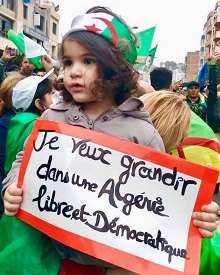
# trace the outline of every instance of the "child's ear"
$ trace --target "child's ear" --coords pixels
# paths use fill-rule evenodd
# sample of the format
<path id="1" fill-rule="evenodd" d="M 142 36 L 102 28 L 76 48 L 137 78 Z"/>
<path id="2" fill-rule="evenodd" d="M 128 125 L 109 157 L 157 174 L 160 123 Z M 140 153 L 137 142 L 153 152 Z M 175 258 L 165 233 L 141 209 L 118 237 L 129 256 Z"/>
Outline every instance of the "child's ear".
<path id="1" fill-rule="evenodd" d="M 42 104 L 40 99 L 39 98 L 35 100 L 35 106 L 38 110 L 43 111 L 45 110 L 45 108 Z"/>

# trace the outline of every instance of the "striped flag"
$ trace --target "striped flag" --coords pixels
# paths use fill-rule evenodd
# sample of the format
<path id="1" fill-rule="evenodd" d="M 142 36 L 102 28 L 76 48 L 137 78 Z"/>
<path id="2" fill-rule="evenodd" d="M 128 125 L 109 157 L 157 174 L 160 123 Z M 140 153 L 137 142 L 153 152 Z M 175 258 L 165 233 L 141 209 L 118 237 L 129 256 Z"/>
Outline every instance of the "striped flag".
<path id="1" fill-rule="evenodd" d="M 191 124 L 189 133 L 187 138 L 182 142 L 171 152 L 172 154 L 193 162 L 215 168 L 220 171 L 220 146 L 215 134 L 209 126 L 199 117 L 195 113 L 191 111 Z M 219 175 L 218 182 L 220 182 L 220 173 Z"/>

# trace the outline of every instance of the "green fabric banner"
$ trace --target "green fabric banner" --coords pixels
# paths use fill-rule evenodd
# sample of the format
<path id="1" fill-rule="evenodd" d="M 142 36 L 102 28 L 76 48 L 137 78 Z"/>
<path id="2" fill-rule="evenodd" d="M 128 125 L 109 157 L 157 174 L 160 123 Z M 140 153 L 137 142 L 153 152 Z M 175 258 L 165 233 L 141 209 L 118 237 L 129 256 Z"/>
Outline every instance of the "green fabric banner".
<path id="1" fill-rule="evenodd" d="M 139 44 L 137 49 L 137 53 L 138 57 L 142 57 L 140 56 L 146 57 L 149 53 L 153 39 L 156 27 L 152 27 L 143 31 L 136 33 L 136 34 L 138 38 Z"/>

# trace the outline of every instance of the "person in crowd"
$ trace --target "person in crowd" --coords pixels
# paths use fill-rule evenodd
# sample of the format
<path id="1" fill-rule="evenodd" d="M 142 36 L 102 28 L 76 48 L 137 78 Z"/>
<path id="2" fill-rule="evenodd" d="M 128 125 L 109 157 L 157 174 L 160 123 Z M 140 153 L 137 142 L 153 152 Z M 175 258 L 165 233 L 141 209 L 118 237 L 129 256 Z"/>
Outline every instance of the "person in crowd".
<path id="1" fill-rule="evenodd" d="M 195 81 L 192 81 L 187 84 L 187 94 L 186 101 L 189 106 L 193 112 L 197 114 L 201 119 L 206 122 L 207 120 L 207 106 L 205 100 L 201 98 L 199 87 L 200 89 L 199 83 Z"/>
<path id="2" fill-rule="evenodd" d="M 4 171 L 4 166 L 6 155 L 6 143 L 7 133 L 9 125 L 11 119 L 15 114 L 15 112 L 12 105 L 12 94 L 13 88 L 18 82 L 24 78 L 24 76 L 18 73 L 12 75 L 10 75 L 3 80 L 0 90 L 0 192 L 2 188 L 2 182 L 6 175 Z M 0 218 L 3 211 L 3 202 L 4 201 L 0 200 Z"/>
<path id="3" fill-rule="evenodd" d="M 205 98 L 206 99 L 207 99 L 209 91 L 209 87 L 210 83 L 209 79 L 207 79 L 204 84 L 205 85 L 200 85 L 200 90 L 201 96 L 202 94 Z"/>
<path id="4" fill-rule="evenodd" d="M 47 73 L 44 71 L 37 71 L 36 74 L 38 76 L 42 77 Z"/>
<path id="5" fill-rule="evenodd" d="M 6 68 L 9 61 L 13 61 L 16 57 L 17 55 L 17 51 L 14 51 L 13 55 L 11 52 L 13 52 L 10 50 L 17 50 L 7 46 L 6 47 L 3 52 L 2 56 L 0 59 L 0 82 L 2 82 L 4 78 L 8 75 L 8 72 L 6 72 Z M 26 76 L 30 76 L 33 74 L 34 70 L 34 66 L 30 63 L 26 57 L 23 57 L 19 71 L 22 75 Z M 11 75 L 11 72 L 10 73 Z"/>
<path id="6" fill-rule="evenodd" d="M 155 91 L 153 87 L 146 81 L 142 79 L 138 79 L 138 86 L 134 93 L 133 94 L 134 97 L 139 97 L 147 93 L 150 93 Z"/>
<path id="7" fill-rule="evenodd" d="M 220 91 L 220 85 L 217 85 L 217 66 L 216 62 L 220 59 L 220 53 L 218 52 L 214 52 L 209 61 L 209 80 L 207 102 L 207 122 L 208 124 L 212 129 L 215 133 L 217 137 L 219 142 L 220 142 L 220 94 L 219 89 Z"/>
<path id="8" fill-rule="evenodd" d="M 43 77 L 37 76 L 33 76 L 27 77 L 17 83 L 13 89 L 12 100 L 12 104 L 17 113 L 10 121 L 7 136 L 7 140 L 6 144 L 7 152 L 4 169 L 6 174 L 8 173 L 15 158 L 17 153 L 23 150 L 24 143 L 26 139 L 29 135 L 32 129 L 36 119 L 53 103 L 53 98 L 54 90 L 52 86 L 52 80 L 48 79 L 50 73 L 51 75 L 53 71 L 52 69 L 50 72 Z"/>
<path id="9" fill-rule="evenodd" d="M 143 110 L 149 112 L 150 116 L 155 127 L 158 131 L 163 140 L 166 152 L 170 153 L 172 149 L 176 147 L 179 143 L 187 137 L 190 125 L 190 120 L 191 114 L 189 106 L 186 104 L 184 99 L 175 93 L 167 90 L 161 90 L 149 93 L 148 93 L 140 97 L 144 104 Z"/>
<path id="10" fill-rule="evenodd" d="M 2 274 L 8 274 L 9 270 L 13 274 L 39 274 L 57 275 L 60 267 L 60 261 L 48 237 L 13 216 L 9 219 L 4 214 L 0 220 L 0 235 L 5 237 L 0 241 L 0 264 Z M 9 171 L 15 158 L 17 153 L 23 150 L 25 141 L 30 134 L 35 122 L 46 109 L 53 103 L 53 98 L 54 90 L 52 86 L 52 80 L 47 78 L 54 72 L 51 69 L 44 77 L 36 76 L 30 76 L 22 79 L 13 87 L 12 104 L 17 113 L 10 121 L 7 133 L 6 145 L 7 151 L 4 167 L 5 175 Z M 11 265 L 5 258 L 5 254 L 10 253 L 10 255 L 17 255 L 13 261 L 16 265 L 13 273 Z M 25 250 L 21 258 L 19 255 L 21 250 Z M 24 261 L 30 254 L 31 256 L 28 261 Z M 28 243 L 32 242 L 30 249 Z M 19 230 L 19 236 L 16 234 Z M 7 77 L 3 82 L 6 81 Z"/>
<path id="11" fill-rule="evenodd" d="M 185 83 L 184 84 L 182 80 L 180 80 L 178 81 L 174 83 L 173 83 L 172 87 L 172 91 L 177 93 L 180 94 L 182 94 L 185 98 L 187 94 L 187 93 L 184 87 Z"/>
<path id="12" fill-rule="evenodd" d="M 157 91 L 162 89 L 171 90 L 172 88 L 172 71 L 164 67 L 155 67 L 150 73 L 150 82 L 152 87 Z"/>
<path id="13" fill-rule="evenodd" d="M 204 165 L 208 164 L 214 168 L 219 169 L 220 163 L 220 157 L 219 153 L 220 149 L 219 144 L 217 141 L 217 137 L 213 130 L 209 127 L 207 123 L 202 120 L 198 115 L 191 110 L 191 120 L 190 129 L 188 133 L 188 137 L 191 141 L 185 138 L 184 142 L 190 143 L 185 145 L 181 142 L 178 150 L 172 150 L 172 154 L 182 157 L 200 164 Z M 155 85 L 154 88 L 163 89 L 173 91 L 172 84 L 172 72 L 171 70 L 168 74 L 167 70 L 158 70 L 160 71 L 159 75 L 161 75 L 161 79 L 167 79 L 163 81 L 164 85 L 160 82 L 159 86 Z M 201 138 L 199 142 L 204 142 L 202 147 L 196 146 L 192 146 L 192 138 Z M 206 148 L 208 151 L 210 146 L 211 151 L 207 153 L 201 154 L 201 149 Z M 216 108 L 210 107 L 210 113 L 213 114 L 215 109 Z M 216 115 L 214 119 L 217 119 L 216 123 L 219 123 Z M 179 155 L 180 154 L 176 152 L 180 152 L 183 151 L 183 154 Z M 194 143 L 199 143 L 195 139 Z M 175 92 L 182 97 L 183 95 Z M 199 152 L 198 154 L 197 148 L 198 147 Z M 217 58 L 212 57 L 215 59 Z"/>
<path id="14" fill-rule="evenodd" d="M 218 221 L 218 226 L 216 231 L 214 233 L 214 237 L 210 239 L 203 237 L 202 244 L 200 266 L 200 275 L 218 275 L 219 271 L 218 267 L 220 262 L 220 226 Z M 209 77 L 210 81 L 209 88 L 209 97 L 211 94 L 211 103 L 209 100 L 207 103 L 207 114 L 209 121 L 215 127 L 212 129 L 219 129 L 218 126 L 220 123 L 220 118 L 217 111 L 218 109 L 218 103 L 216 103 L 216 61 L 219 57 L 219 53 L 215 53 L 211 59 L 211 64 L 209 72 Z M 211 128 L 191 110 L 191 123 L 188 134 L 188 137 L 200 137 L 200 141 L 201 143 L 201 138 L 205 138 L 206 142 L 203 144 L 207 144 L 214 141 L 215 135 Z M 214 155 L 214 157 L 207 158 L 206 152 L 202 153 L 202 150 L 199 149 L 199 155 L 197 151 L 193 152 L 192 150 L 189 154 L 185 153 L 184 158 L 194 162 L 203 164 L 203 165 L 207 164 L 219 169 L 219 159 L 218 155 L 220 150 Z M 144 108 L 148 109 L 151 115 L 152 120 L 156 126 L 159 120 L 152 111 L 153 109 L 151 105 L 152 102 L 148 102 L 147 94 L 141 97 L 141 98 L 146 104 Z M 180 142 L 175 143 L 175 139 L 171 139 L 172 145 L 167 148 L 167 141 L 162 131 L 157 127 L 158 131 L 163 139 L 167 153 L 171 148 L 180 147 L 181 141 L 181 139 L 177 140 Z M 171 78 L 170 82 L 166 83 L 163 88 L 167 90 L 171 86 L 172 80 Z M 183 128 L 183 138 L 184 136 L 184 126 L 187 130 L 187 121 L 184 121 Z M 156 96 L 152 95 L 155 100 L 155 105 L 157 101 Z M 171 133 L 175 128 L 175 125 L 173 125 L 172 129 L 170 129 Z M 164 122 L 166 126 L 169 124 L 166 120 Z M 166 118 L 166 116 L 162 116 L 162 109 L 161 111 L 161 117 Z M 172 149 L 172 154 L 179 155 L 174 152 Z M 176 128 L 176 133 L 181 130 Z M 168 72 L 164 72 L 164 76 L 166 76 Z M 186 150 L 189 144 L 184 146 Z M 183 140 L 188 141 L 186 136 Z M 177 116 L 179 114 L 175 113 L 174 117 Z M 161 91 L 157 91 L 158 94 Z M 184 149 L 181 147 L 181 151 Z M 158 87 L 155 85 L 156 89 Z M 215 143 L 215 148 L 217 145 Z M 218 200 L 215 198 L 216 202 Z"/>
<path id="15" fill-rule="evenodd" d="M 15 64 L 13 64 L 9 66 L 8 70 L 8 74 L 15 72 L 19 72 L 19 66 Z"/>
<path id="16" fill-rule="evenodd" d="M 6 77 L 2 84 L 0 95 L 2 94 L 5 104 L 6 109 L 3 117 L 4 119 L 4 131 L 1 131 L 1 163 L 1 173 L 2 179 L 6 176 L 11 167 L 12 163 L 15 159 L 18 152 L 22 150 L 25 140 L 30 133 L 36 118 L 38 118 L 42 112 L 52 104 L 51 98 L 53 93 L 51 82 L 50 85 L 47 78 L 44 82 L 39 82 L 42 78 L 34 76 L 26 78 L 20 74 L 13 74 L 13 75 Z M 3 211 L 1 211 L 0 214 L 1 216 Z M 40 85 L 37 85 L 38 81 Z"/>
<path id="17" fill-rule="evenodd" d="M 161 138 L 151 122 L 147 113 L 139 110 L 142 106 L 142 102 L 138 99 L 132 97 L 132 91 L 137 87 L 138 74 L 128 62 L 133 63 L 136 59 L 136 51 L 135 42 L 129 29 L 119 17 L 109 10 L 103 7 L 93 7 L 86 15 L 77 17 L 72 23 L 71 29 L 63 38 L 61 46 L 61 55 L 64 68 L 64 72 L 63 85 L 62 89 L 63 103 L 53 106 L 42 114 L 42 118 L 104 132 L 111 135 L 159 150 L 164 151 L 164 147 Z M 5 181 L 4 195 L 5 209 L 5 213 L 12 216 L 16 214 L 22 200 L 22 190 L 17 187 L 16 180 L 22 153 L 20 153 Z M 73 249 L 68 248 L 61 244 L 54 243 L 58 253 L 62 258 L 66 258 L 87 264 L 102 265 L 106 266 L 106 274 L 110 275 L 117 274 L 131 274 L 130 272 L 117 268 L 111 269 L 111 265 L 81 253 Z M 216 209 L 213 205 L 208 205 L 203 208 L 203 213 L 194 213 L 194 222 L 204 236 L 211 236 L 215 226 L 214 220 Z M 123 43 L 118 44 L 119 40 L 110 35 L 106 31 L 97 33 L 95 28 L 85 29 L 85 16 L 94 26 L 97 20 L 104 19 L 106 14 L 112 15 L 117 22 L 118 34 Z M 101 119 L 107 115 L 110 119 Z M 126 127 L 132 124 L 134 127 Z"/>

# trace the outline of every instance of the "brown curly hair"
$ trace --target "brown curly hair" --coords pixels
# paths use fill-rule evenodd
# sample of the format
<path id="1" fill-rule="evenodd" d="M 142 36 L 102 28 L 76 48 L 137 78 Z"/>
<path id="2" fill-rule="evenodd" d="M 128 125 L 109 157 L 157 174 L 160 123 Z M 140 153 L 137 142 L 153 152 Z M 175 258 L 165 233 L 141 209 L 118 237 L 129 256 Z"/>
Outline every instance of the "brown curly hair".
<path id="1" fill-rule="evenodd" d="M 64 37 L 62 42 L 59 54 L 61 61 L 64 54 L 63 44 L 67 40 L 75 40 L 84 46 L 96 59 L 98 66 L 98 77 L 95 81 L 95 87 L 92 92 L 97 93 L 100 89 L 104 92 L 110 92 L 114 95 L 116 104 L 119 105 L 123 102 L 128 98 L 132 96 L 132 94 L 137 88 L 137 82 L 139 74 L 125 58 L 124 59 L 123 53 L 124 49 L 118 47 L 114 45 L 110 42 L 98 35 L 98 34 L 82 30 L 69 33 Z M 59 78 L 59 82 L 54 83 L 55 88 L 61 91 L 61 95 L 63 96 L 63 100 L 68 102 L 73 101 L 72 97 L 67 91 L 62 81 Z M 118 17 L 121 22 L 125 24 L 123 20 L 108 9 L 103 7 L 95 7 L 87 11 L 87 13 L 98 12 L 103 12 L 111 14 Z M 64 69 L 65 72 L 65 66 Z"/>

